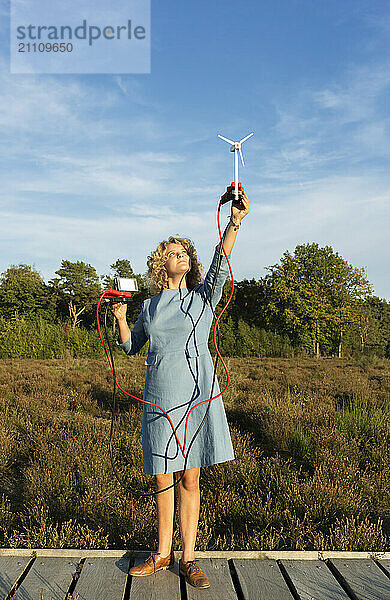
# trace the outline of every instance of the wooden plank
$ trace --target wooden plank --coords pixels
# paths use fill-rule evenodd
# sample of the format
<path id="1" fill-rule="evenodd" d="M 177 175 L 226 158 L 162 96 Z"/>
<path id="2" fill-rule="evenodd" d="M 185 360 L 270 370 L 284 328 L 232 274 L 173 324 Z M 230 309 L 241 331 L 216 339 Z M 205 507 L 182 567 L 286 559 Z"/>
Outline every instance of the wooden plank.
<path id="1" fill-rule="evenodd" d="M 381 559 L 377 561 L 386 571 L 389 577 L 390 577 L 390 559 Z"/>
<path id="2" fill-rule="evenodd" d="M 218 559 L 214 558 L 204 559 L 200 559 L 196 558 L 196 562 L 209 578 L 210 583 L 210 587 L 198 589 L 186 582 L 187 600 L 214 600 L 217 598 L 225 600 L 237 600 L 237 596 L 233 584 L 228 563 L 226 559 Z"/>
<path id="3" fill-rule="evenodd" d="M 15 600 L 40 600 L 42 590 L 43 600 L 64 600 L 66 594 L 69 588 L 79 562 L 78 558 L 71 558 L 37 557 L 27 575 L 16 592 Z"/>
<path id="4" fill-rule="evenodd" d="M 331 559 L 330 561 L 336 568 L 343 578 L 349 588 L 353 593 L 357 600 L 390 600 L 390 580 L 381 570 L 374 560 L 370 559 Z"/>
<path id="5" fill-rule="evenodd" d="M 8 556 L 9 557 L 0 557 L 0 598 L 6 598 L 13 585 L 23 572 L 30 561 L 30 557 L 22 557 L 24 558 Z"/>
<path id="6" fill-rule="evenodd" d="M 283 560 L 279 563 L 287 573 L 291 581 L 301 600 L 350 600 L 348 596 L 323 561 Z"/>
<path id="7" fill-rule="evenodd" d="M 285 580 L 280 571 L 276 561 L 267 559 L 233 559 L 232 562 L 235 568 L 242 591 L 243 595 L 243 600 L 293 600 L 293 597 L 289 589 Z"/>
<path id="8" fill-rule="evenodd" d="M 166 570 L 162 570 L 150 575 L 142 577 L 131 577 L 130 600 L 180 600 L 180 581 L 177 561 L 176 560 L 174 566 Z M 135 552 L 134 566 L 142 563 L 150 554 L 150 552 Z"/>
<path id="9" fill-rule="evenodd" d="M 123 600 L 129 564 L 129 555 L 127 554 L 119 558 L 92 558 L 88 557 L 85 561 L 73 592 L 73 598 L 77 592 L 79 600 Z"/>
<path id="10" fill-rule="evenodd" d="M 227 559 L 238 558 L 252 558 L 282 560 L 289 559 L 312 560 L 324 560 L 327 558 L 361 558 L 386 560 L 390 559 L 390 552 L 354 551 L 330 551 L 326 550 L 307 551 L 276 551 L 272 550 L 250 551 L 200 551 L 196 550 L 195 555 L 196 559 L 205 558 L 223 558 Z M 63 548 L 57 549 L 37 548 L 33 550 L 39 558 L 45 556 L 62 557 L 110 557 L 122 557 L 124 550 L 76 549 Z M 31 557 L 32 549 L 18 548 L 13 549 L 7 548 L 0 548 L 0 556 L 26 556 Z M 138 552 L 146 552 L 149 550 L 138 550 Z M 130 553 L 131 549 L 126 551 Z"/>

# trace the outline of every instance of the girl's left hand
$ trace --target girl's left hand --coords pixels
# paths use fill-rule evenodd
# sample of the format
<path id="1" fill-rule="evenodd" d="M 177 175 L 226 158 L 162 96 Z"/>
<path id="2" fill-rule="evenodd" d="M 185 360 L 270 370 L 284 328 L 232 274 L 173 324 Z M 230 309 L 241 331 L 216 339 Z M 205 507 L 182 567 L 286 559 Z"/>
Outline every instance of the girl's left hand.
<path id="1" fill-rule="evenodd" d="M 245 191 L 243 191 L 242 200 L 242 202 L 246 208 L 241 210 L 232 205 L 231 210 L 231 217 L 234 221 L 235 222 L 239 224 L 244 217 L 250 212 L 249 201 Z"/>

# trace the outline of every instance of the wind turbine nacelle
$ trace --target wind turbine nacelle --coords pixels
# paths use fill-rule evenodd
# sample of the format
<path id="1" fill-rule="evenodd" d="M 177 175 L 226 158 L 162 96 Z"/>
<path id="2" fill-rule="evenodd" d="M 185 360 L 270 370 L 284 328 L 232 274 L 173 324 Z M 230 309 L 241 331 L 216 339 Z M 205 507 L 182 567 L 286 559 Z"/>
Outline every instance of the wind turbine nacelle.
<path id="1" fill-rule="evenodd" d="M 235 170 L 235 181 L 238 181 L 238 153 L 239 153 L 242 165 L 242 166 L 246 166 L 245 165 L 241 148 L 242 143 L 243 143 L 253 135 L 253 132 L 244 137 L 241 141 L 234 141 L 219 134 L 218 133 L 218 137 L 230 144 L 231 144 L 230 148 L 230 152 L 234 152 L 235 154 L 234 160 Z M 238 190 L 235 190 L 236 200 L 238 199 L 237 196 Z"/>

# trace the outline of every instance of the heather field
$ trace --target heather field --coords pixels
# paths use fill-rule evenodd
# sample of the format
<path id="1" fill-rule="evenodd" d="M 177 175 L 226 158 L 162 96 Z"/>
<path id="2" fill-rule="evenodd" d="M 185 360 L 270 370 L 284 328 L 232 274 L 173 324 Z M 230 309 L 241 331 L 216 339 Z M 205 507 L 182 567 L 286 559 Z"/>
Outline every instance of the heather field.
<path id="1" fill-rule="evenodd" d="M 201 469 L 201 510 L 196 550 L 313 550 L 388 550 L 390 539 L 390 361 L 385 359 L 225 358 L 232 382 L 223 397 L 237 460 Z M 92 548 L 157 549 L 155 498 L 135 499 L 123 492 L 113 474 L 108 449 L 111 420 L 111 373 L 104 359 L 70 359 L 64 360 L 3 359 L 0 363 L 1 408 L 0 447 L 0 543 L 1 547 Z M 154 491 L 154 477 L 143 474 L 141 439 L 142 405 L 120 394 L 114 434 L 115 464 L 120 475 L 130 485 L 145 491 Z M 142 396 L 145 373 L 144 356 L 126 357 L 121 355 L 117 360 L 118 380 L 133 395 Z M 177 515 L 173 549 L 181 549 Z M 225 382 L 225 372 L 220 362 L 217 371 L 222 390 Z"/>

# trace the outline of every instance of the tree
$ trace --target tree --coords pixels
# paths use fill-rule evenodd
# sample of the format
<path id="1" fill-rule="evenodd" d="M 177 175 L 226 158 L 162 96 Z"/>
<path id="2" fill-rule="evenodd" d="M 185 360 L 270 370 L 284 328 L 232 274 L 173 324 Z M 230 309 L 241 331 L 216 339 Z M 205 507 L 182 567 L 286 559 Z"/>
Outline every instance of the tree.
<path id="1" fill-rule="evenodd" d="M 0 314 L 8 319 L 15 315 L 15 312 L 28 318 L 36 317 L 39 313 L 44 318 L 49 319 L 54 317 L 55 311 L 50 305 L 50 299 L 49 290 L 39 272 L 29 265 L 23 264 L 12 265 L 4 272 L 0 275 Z"/>
<path id="2" fill-rule="evenodd" d="M 361 303 L 360 315 L 360 319 L 357 325 L 360 343 L 360 351 L 365 353 L 366 349 L 382 356 L 386 356 L 386 348 L 390 341 L 390 305 L 387 301 L 376 296 L 372 296 Z"/>
<path id="3" fill-rule="evenodd" d="M 117 259 L 114 263 L 110 265 L 110 268 L 113 273 L 114 274 L 104 275 L 101 276 L 104 288 L 112 288 L 114 285 L 114 277 L 127 278 L 136 278 L 133 269 L 129 260 L 125 259 Z"/>
<path id="4" fill-rule="evenodd" d="M 266 268 L 272 273 L 266 275 L 265 280 L 269 290 L 267 306 L 268 317 L 279 333 L 287 333 L 296 344 L 300 343 L 309 348 L 312 344 L 313 352 L 317 357 L 320 353 L 320 346 L 327 351 L 334 351 L 337 345 L 338 356 L 342 355 L 342 336 L 347 325 L 358 322 L 360 315 L 360 302 L 372 294 L 372 287 L 366 278 L 364 270 L 352 266 L 329 246 L 320 248 L 316 242 L 311 244 L 297 245 L 293 255 L 286 251 L 279 263 Z"/>
<path id="5" fill-rule="evenodd" d="M 127 278 L 133 278 L 137 280 L 138 292 L 132 296 L 132 300 L 129 304 L 127 310 L 127 316 L 128 320 L 134 322 L 139 312 L 140 312 L 143 300 L 148 297 L 148 289 L 143 276 L 139 274 L 135 274 L 129 260 L 125 259 L 117 259 L 110 267 L 112 274 L 106 275 L 102 275 L 101 277 L 104 289 L 113 288 L 114 286 L 114 277 Z"/>
<path id="6" fill-rule="evenodd" d="M 240 318 L 249 324 L 264 329 L 267 325 L 264 307 L 266 300 L 266 291 L 263 280 L 257 281 L 253 278 L 250 280 L 245 279 L 239 282 L 235 281 L 233 296 L 228 308 L 229 313 L 237 326 Z M 228 279 L 224 285 L 224 293 L 223 298 L 226 303 L 231 291 L 231 280 Z"/>
<path id="7" fill-rule="evenodd" d="M 73 262 L 64 259 L 61 264 L 61 268 L 56 271 L 58 278 L 53 278 L 49 283 L 52 287 L 53 292 L 56 296 L 59 309 L 63 316 L 69 315 L 72 323 L 72 327 L 76 327 L 80 322 L 79 317 L 83 312 L 83 322 L 87 325 L 92 325 L 95 321 L 95 311 L 101 289 L 98 275 L 94 267 L 81 261 Z"/>

